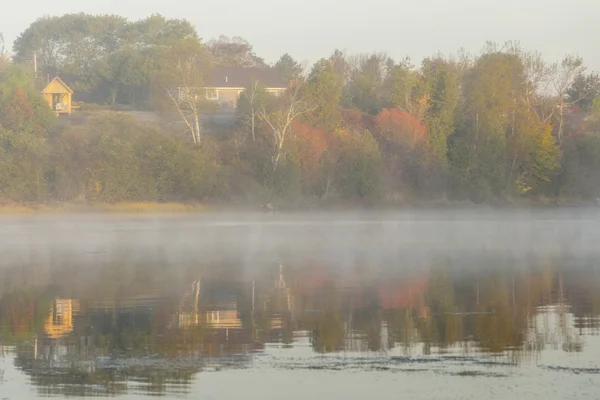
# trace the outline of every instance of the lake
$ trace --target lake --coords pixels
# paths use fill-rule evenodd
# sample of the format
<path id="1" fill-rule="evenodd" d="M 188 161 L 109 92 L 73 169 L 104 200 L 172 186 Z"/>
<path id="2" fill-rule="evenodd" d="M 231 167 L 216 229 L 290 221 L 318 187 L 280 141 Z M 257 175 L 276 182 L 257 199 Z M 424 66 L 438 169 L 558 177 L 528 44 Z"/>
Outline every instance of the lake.
<path id="1" fill-rule="evenodd" d="M 383 396 L 417 399 L 598 399 L 600 383 L 600 209 L 467 210 L 341 213 L 220 213 L 200 215 L 91 215 L 0 217 L 0 400 L 95 397 L 141 399 L 156 395 L 166 399 L 305 399 L 309 398 L 354 399 Z"/>

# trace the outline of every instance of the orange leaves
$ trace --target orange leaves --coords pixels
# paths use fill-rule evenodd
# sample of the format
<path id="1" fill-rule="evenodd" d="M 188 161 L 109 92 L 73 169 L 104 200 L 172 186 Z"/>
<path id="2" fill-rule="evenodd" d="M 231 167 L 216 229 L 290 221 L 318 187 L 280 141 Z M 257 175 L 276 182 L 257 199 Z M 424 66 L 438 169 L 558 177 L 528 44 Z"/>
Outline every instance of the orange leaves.
<path id="1" fill-rule="evenodd" d="M 2 109 L 2 120 L 0 121 L 7 129 L 15 129 L 20 127 L 20 125 L 24 124 L 34 119 L 34 113 L 32 105 L 26 93 L 23 89 L 19 88 L 14 93 L 11 100 Z"/>
<path id="2" fill-rule="evenodd" d="M 348 126 L 353 127 L 362 127 L 364 124 L 364 114 L 359 110 L 354 108 L 352 109 L 346 109 L 342 110 L 342 119 L 344 123 Z"/>
<path id="3" fill-rule="evenodd" d="M 320 161 L 328 147 L 325 132 L 315 128 L 312 128 L 297 121 L 294 122 L 293 131 L 297 141 L 301 166 L 305 170 L 313 170 L 317 169 Z"/>
<path id="4" fill-rule="evenodd" d="M 428 132 L 427 127 L 416 118 L 410 114 L 396 109 L 383 109 L 374 119 L 376 131 L 381 139 L 388 142 L 395 143 L 407 143 L 414 147 L 420 145 L 427 145 L 428 137 Z"/>

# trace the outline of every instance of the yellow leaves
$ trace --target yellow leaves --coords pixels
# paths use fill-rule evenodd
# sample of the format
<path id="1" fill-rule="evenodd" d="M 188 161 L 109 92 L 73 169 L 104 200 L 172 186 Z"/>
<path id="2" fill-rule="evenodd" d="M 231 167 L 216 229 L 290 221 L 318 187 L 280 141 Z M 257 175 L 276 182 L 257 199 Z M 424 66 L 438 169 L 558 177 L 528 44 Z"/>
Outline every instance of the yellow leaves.
<path id="1" fill-rule="evenodd" d="M 416 99 L 415 106 L 414 111 L 415 109 L 414 115 L 421 121 L 425 120 L 424 119 L 426 114 L 430 107 L 430 96 L 428 93 L 424 93 L 421 97 Z"/>
<path id="2" fill-rule="evenodd" d="M 556 170 L 559 166 L 558 160 L 560 151 L 558 146 L 552 133 L 552 127 L 550 124 L 546 124 L 540 135 L 536 139 L 534 154 L 534 163 L 533 176 L 538 180 L 544 182 L 550 182 L 550 174 Z"/>

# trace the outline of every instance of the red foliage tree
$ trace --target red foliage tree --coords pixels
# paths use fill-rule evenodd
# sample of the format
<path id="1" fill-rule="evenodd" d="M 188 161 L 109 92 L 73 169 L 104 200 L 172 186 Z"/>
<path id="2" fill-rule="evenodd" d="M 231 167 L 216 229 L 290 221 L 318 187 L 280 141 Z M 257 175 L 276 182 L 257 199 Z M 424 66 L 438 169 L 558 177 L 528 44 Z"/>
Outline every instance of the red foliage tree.
<path id="1" fill-rule="evenodd" d="M 397 109 L 383 109 L 378 115 L 374 117 L 374 124 L 375 130 L 379 139 L 390 144 L 407 144 L 414 148 L 422 145 L 427 146 L 428 138 L 428 129 L 422 122 L 412 115 Z"/>
<path id="2" fill-rule="evenodd" d="M 365 128 L 365 119 L 364 115 L 360 110 L 356 109 L 343 109 L 342 112 L 342 119 L 345 125 L 352 128 Z"/>
<path id="3" fill-rule="evenodd" d="M 23 89 L 19 88 L 14 93 L 11 100 L 3 107 L 0 114 L 1 118 L 0 123 L 6 128 L 12 130 L 21 129 L 35 121 L 35 116 L 32 104 L 29 99 L 26 92 Z"/>
<path id="4" fill-rule="evenodd" d="M 318 169 L 320 162 L 328 147 L 327 136 L 324 132 L 316 128 L 312 128 L 295 120 L 293 128 L 297 143 L 299 152 L 299 156 L 301 167 L 306 171 L 313 171 Z"/>

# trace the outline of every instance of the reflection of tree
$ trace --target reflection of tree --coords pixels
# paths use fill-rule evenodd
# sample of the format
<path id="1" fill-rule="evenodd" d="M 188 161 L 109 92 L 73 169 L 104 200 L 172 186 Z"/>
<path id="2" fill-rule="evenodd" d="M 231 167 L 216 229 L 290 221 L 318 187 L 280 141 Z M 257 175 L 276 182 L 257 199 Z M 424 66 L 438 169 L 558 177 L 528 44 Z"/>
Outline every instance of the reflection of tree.
<path id="1" fill-rule="evenodd" d="M 365 341 L 366 346 L 365 350 L 374 351 L 380 351 L 382 348 L 381 338 L 382 330 L 382 321 L 380 308 L 375 304 L 371 303 L 365 307 L 355 310 L 352 314 L 352 328 L 355 332 L 359 333 L 361 338 Z"/>
<path id="2" fill-rule="evenodd" d="M 0 319 L 2 338 L 3 344 L 13 344 L 21 340 L 30 340 L 43 326 L 51 307 L 51 300 L 48 296 L 37 294 L 31 290 L 21 292 L 15 291 L 5 294 L 0 301 Z"/>
<path id="3" fill-rule="evenodd" d="M 307 323 L 312 329 L 311 343 L 315 351 L 321 353 L 334 352 L 342 349 L 345 335 L 344 319 L 342 315 L 341 302 L 341 293 L 336 287 L 330 285 L 317 292 L 315 307 L 321 312 L 313 313 L 317 315 L 309 317 Z"/>
<path id="4" fill-rule="evenodd" d="M 501 352 L 515 345 L 520 345 L 520 341 L 515 342 L 513 337 L 515 320 L 511 319 L 511 312 L 509 304 L 510 300 L 509 292 L 506 281 L 500 277 L 492 275 L 483 277 L 480 281 L 480 288 L 479 303 L 476 308 L 477 312 L 481 313 L 473 316 L 474 321 L 473 325 L 475 338 L 483 350 L 493 352 Z"/>
<path id="5" fill-rule="evenodd" d="M 416 279 L 395 271 L 377 279 L 375 268 L 367 274 L 349 274 L 338 280 L 326 264 L 317 268 L 273 269 L 243 282 L 238 268 L 225 265 L 194 267 L 171 273 L 163 266 L 149 265 L 146 270 L 139 264 L 107 265 L 106 269 L 87 272 L 85 279 L 69 276 L 67 267 L 60 267 L 64 282 L 49 273 L 47 279 L 56 286 L 52 291 L 10 279 L 4 282 L 0 299 L 0 344 L 17 344 L 17 365 L 30 376 L 40 392 L 46 395 L 116 395 L 136 392 L 159 395 L 185 391 L 194 375 L 204 367 L 205 358 L 263 351 L 265 343 L 294 344 L 296 331 L 308 331 L 313 351 L 323 353 L 345 350 L 378 351 L 400 346 L 407 355 L 420 351 L 422 344 L 424 353 L 477 351 L 511 357 L 517 362 L 551 344 L 566 351 L 584 351 L 582 336 L 598 331 L 600 311 L 600 277 L 593 268 L 562 269 L 552 260 L 540 265 L 534 260 L 518 269 L 511 260 L 484 260 L 494 265 L 469 268 L 448 261 L 437 262 Z M 73 332 L 52 341 L 43 332 L 55 295 L 68 299 L 79 299 L 77 311 L 73 313 Z M 221 310 L 220 324 L 206 321 L 207 314 Z M 243 365 L 249 359 L 241 357 L 230 365 Z M 190 284 L 201 277 L 201 288 Z"/>
<path id="6" fill-rule="evenodd" d="M 429 290 L 425 300 L 430 312 L 429 318 L 420 320 L 418 326 L 421 339 L 424 342 L 426 351 L 433 345 L 437 345 L 443 348 L 453 344 L 458 340 L 460 320 L 451 314 L 457 310 L 455 303 L 454 283 L 450 275 L 450 271 L 447 266 L 437 266 L 431 271 Z"/>
<path id="7" fill-rule="evenodd" d="M 386 321 L 388 330 L 388 347 L 393 347 L 395 343 L 399 343 L 401 346 L 405 354 L 410 354 L 412 348 L 419 340 L 419 334 L 417 329 L 419 318 L 416 314 L 416 309 L 412 307 L 408 307 L 406 308 L 387 310 L 384 314 L 384 320 Z"/>

